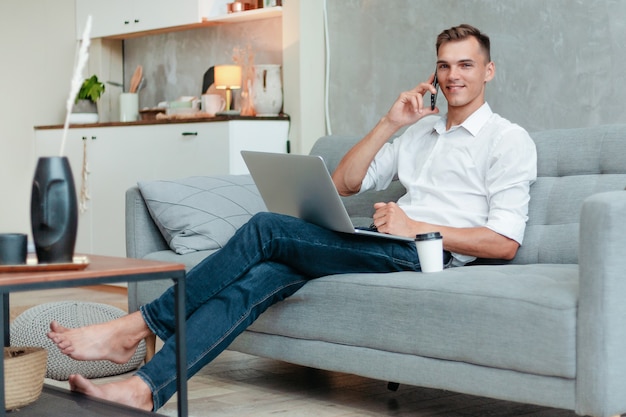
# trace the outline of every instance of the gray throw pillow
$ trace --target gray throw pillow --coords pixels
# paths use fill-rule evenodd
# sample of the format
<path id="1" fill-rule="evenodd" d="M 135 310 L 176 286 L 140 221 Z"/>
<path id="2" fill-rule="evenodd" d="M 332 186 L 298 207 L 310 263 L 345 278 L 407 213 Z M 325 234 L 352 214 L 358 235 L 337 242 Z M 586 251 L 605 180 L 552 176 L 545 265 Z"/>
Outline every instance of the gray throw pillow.
<path id="1" fill-rule="evenodd" d="M 250 175 L 223 175 L 221 176 L 203 176 L 191 177 L 178 180 L 163 180 L 139 182 L 138 186 L 154 221 L 172 250 L 179 254 L 184 254 L 196 251 L 222 248 L 233 235 L 235 231 L 249 220 L 255 213 L 267 210 Z"/>

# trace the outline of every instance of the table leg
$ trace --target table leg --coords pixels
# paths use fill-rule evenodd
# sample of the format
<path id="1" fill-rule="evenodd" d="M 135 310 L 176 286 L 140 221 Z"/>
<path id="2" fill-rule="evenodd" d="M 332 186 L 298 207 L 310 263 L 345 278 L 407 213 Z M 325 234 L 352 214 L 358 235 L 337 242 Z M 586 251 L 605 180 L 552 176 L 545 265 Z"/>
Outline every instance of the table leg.
<path id="1" fill-rule="evenodd" d="M 9 301 L 9 293 L 2 293 L 0 297 L 0 321 L 3 325 L 3 329 L 1 338 L 0 342 L 2 342 L 3 347 L 9 343 L 9 322 L 10 318 L 7 313 L 9 306 L 8 299 Z M 5 405 L 4 363 L 3 359 L 0 363 L 0 416 L 6 416 Z"/>
<path id="2" fill-rule="evenodd" d="M 6 347 L 10 346 L 10 293 L 2 293 L 2 313 L 4 317 L 2 321 L 3 325 L 4 342 L 4 346 Z"/>
<path id="3" fill-rule="evenodd" d="M 185 305 L 185 281 L 184 277 L 175 280 L 175 298 L 176 320 L 176 339 L 177 361 L 177 372 L 178 412 L 178 417 L 188 417 L 188 405 L 187 401 L 188 397 L 187 389 L 186 350 L 186 328 Z"/>

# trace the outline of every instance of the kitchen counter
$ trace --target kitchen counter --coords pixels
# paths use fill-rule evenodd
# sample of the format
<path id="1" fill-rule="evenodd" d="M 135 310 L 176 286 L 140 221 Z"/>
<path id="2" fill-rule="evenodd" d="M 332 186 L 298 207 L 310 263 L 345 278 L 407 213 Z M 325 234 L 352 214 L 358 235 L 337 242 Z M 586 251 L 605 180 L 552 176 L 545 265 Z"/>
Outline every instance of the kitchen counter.
<path id="1" fill-rule="evenodd" d="M 137 126 L 165 124 L 192 123 L 202 123 L 219 122 L 235 120 L 245 120 L 256 121 L 261 120 L 284 121 L 289 121 L 290 117 L 286 114 L 282 114 L 278 116 L 259 116 L 222 115 L 211 117 L 186 117 L 150 120 L 141 120 L 133 122 L 110 122 L 83 124 L 71 124 L 68 128 L 118 127 Z M 58 129 L 63 128 L 63 124 L 59 125 L 52 125 L 34 126 L 35 130 Z"/>

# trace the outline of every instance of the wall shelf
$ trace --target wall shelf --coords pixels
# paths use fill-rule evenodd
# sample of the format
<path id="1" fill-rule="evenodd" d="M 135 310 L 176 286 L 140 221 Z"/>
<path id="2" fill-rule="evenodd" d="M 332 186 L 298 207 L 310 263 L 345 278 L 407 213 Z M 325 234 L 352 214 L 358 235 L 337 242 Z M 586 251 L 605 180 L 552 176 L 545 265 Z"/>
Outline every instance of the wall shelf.
<path id="1" fill-rule="evenodd" d="M 200 25 L 208 25 L 218 23 L 237 23 L 268 18 L 278 17 L 282 16 L 282 6 L 277 6 L 275 7 L 271 7 L 232 13 L 222 16 L 203 19 L 203 23 Z"/>
<path id="2" fill-rule="evenodd" d="M 282 7 L 279 6 L 249 10 L 240 12 L 232 13 L 226 15 L 207 18 L 203 17 L 201 22 L 147 31 L 124 34 L 105 37 L 105 39 L 122 40 L 141 36 L 152 35 L 171 32 L 195 29 L 220 25 L 247 22 L 251 21 L 278 17 L 282 17 Z"/>

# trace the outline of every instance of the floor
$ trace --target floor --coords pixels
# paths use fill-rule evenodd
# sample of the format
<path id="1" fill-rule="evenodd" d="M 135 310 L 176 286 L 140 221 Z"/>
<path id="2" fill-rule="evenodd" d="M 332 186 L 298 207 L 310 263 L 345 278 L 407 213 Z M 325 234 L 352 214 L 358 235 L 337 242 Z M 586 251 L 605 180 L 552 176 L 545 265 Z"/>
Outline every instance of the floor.
<path id="1" fill-rule="evenodd" d="M 189 417 L 243 417 L 247 416 L 332 417 L 382 416 L 415 417 L 437 416 L 454 417 L 518 417 L 576 417 L 572 411 L 535 406 L 454 393 L 446 391 L 401 385 L 397 392 L 388 391 L 386 382 L 345 374 L 318 370 L 230 351 L 226 351 L 189 381 Z M 12 315 L 30 306 L 42 303 L 68 299 L 107 303 L 123 308 L 125 301 L 125 288 L 98 287 L 94 288 L 64 289 L 11 294 Z M 158 413 L 170 416 L 176 416 L 176 399 L 175 397 Z M 67 386 L 63 381 L 54 385 Z"/>

